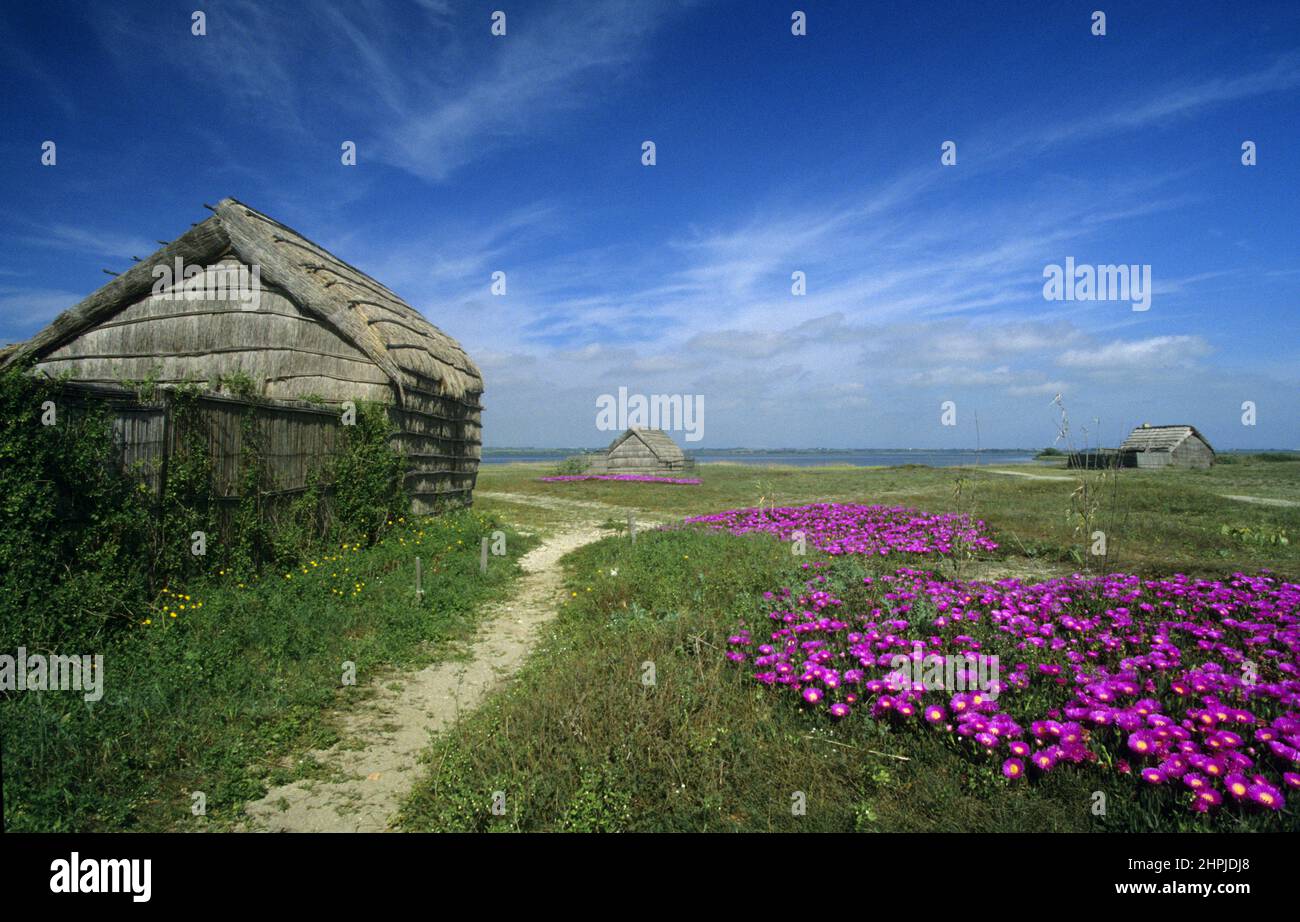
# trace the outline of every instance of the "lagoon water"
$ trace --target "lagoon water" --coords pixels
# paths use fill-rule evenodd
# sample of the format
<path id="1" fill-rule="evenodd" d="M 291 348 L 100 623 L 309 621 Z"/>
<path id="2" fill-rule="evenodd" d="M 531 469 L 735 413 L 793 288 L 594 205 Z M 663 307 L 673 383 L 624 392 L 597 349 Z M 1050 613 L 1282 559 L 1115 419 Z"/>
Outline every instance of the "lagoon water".
<path id="1" fill-rule="evenodd" d="M 856 451 L 806 453 L 752 452 L 708 454 L 697 456 L 697 463 L 723 462 L 747 464 L 772 464 L 798 466 L 848 465 L 855 466 L 891 466 L 913 464 L 937 467 L 983 464 L 1008 464 L 1032 462 L 1035 452 L 1020 450 L 975 451 L 971 450 L 860 450 Z"/>
<path id="2" fill-rule="evenodd" d="M 1035 451 L 1017 449 L 975 450 L 864 449 L 860 450 L 796 451 L 713 451 L 698 453 L 686 452 L 702 465 L 721 462 L 754 465 L 826 466 L 831 465 L 869 466 L 890 466 L 912 464 L 940 467 L 967 465 L 1012 464 L 1032 462 Z M 483 449 L 483 464 L 526 462 L 559 462 L 577 452 L 569 450 L 502 450 Z"/>

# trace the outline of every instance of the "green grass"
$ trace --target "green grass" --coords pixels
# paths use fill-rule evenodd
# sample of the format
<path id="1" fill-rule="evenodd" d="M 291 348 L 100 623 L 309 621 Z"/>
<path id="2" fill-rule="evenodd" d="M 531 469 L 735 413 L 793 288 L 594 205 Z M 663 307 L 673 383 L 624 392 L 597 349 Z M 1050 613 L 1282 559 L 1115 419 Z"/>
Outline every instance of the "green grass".
<path id="1" fill-rule="evenodd" d="M 758 686 L 722 655 L 728 633 L 762 607 L 761 593 L 799 580 L 801 560 L 772 538 L 673 531 L 607 538 L 568 557 L 566 599 L 554 631 L 512 684 L 432 745 L 425 776 L 404 805 L 400 824 L 407 830 L 956 831 L 1126 831 L 1272 828 L 1291 819 L 1235 817 L 1226 810 L 1208 819 L 1169 806 L 1167 795 L 1096 767 L 1064 765 L 1034 784 L 1005 784 L 996 766 L 973 761 L 945 736 L 856 718 L 837 724 L 793 705 L 789 697 Z M 484 469 L 479 489 L 595 500 L 659 515 L 696 514 L 765 502 L 781 505 L 833 500 L 909 504 L 932 511 L 973 511 L 992 525 L 1005 545 L 1000 553 L 967 567 L 973 576 L 1022 575 L 1044 560 L 1055 561 L 1049 572 L 1070 572 L 1089 557 L 1070 510 L 1077 472 L 1034 465 L 1012 468 L 1071 479 L 1041 482 L 968 469 L 743 468 L 719 465 L 701 466 L 701 488 L 622 483 L 539 484 L 540 465 Z M 1300 509 L 1257 506 L 1220 498 L 1225 493 L 1300 498 L 1300 463 L 1242 461 L 1206 472 L 1124 472 L 1100 497 L 1097 517 L 1111 523 L 1119 557 L 1112 569 L 1214 576 L 1266 566 L 1294 579 L 1298 571 L 1295 543 L 1249 542 L 1222 533 L 1223 526 L 1300 534 Z M 563 529 L 563 512 L 533 513 L 541 527 Z M 1106 815 L 1093 814 L 1095 791 L 1106 794 Z M 492 812 L 495 793 L 504 793 L 505 814 Z M 505 512 L 516 504 L 484 499 L 479 502 Z M 807 812 L 795 816 L 792 797 L 802 794 Z M 1089 471 L 1086 483 L 1105 484 Z M 644 683 L 652 663 L 654 685 Z"/>
<path id="2" fill-rule="evenodd" d="M 636 509 L 649 516 L 685 516 L 761 504 L 790 505 L 835 501 L 909 505 L 935 512 L 968 511 L 987 521 L 1002 539 L 1005 551 L 1017 558 L 1056 563 L 1068 571 L 1089 562 L 1090 531 L 1082 532 L 1070 498 L 1081 481 L 1100 489 L 1098 518 L 1111 546 L 1107 567 L 1145 574 L 1180 572 L 1217 576 L 1239 569 L 1272 568 L 1284 574 L 1300 575 L 1300 508 L 1256 505 L 1223 498 L 1224 493 L 1300 501 L 1300 461 L 1264 462 L 1247 455 L 1234 464 L 1218 465 L 1206 471 L 1120 471 L 1109 486 L 1099 472 L 1071 471 L 1059 465 L 1000 465 L 996 468 L 1066 479 L 1049 481 L 995 474 L 977 467 L 809 468 L 703 464 L 696 469 L 700 487 L 602 481 L 538 483 L 550 470 L 543 464 L 489 465 L 480 470 L 478 491 L 594 501 Z M 485 497 L 476 501 L 480 508 L 498 510 L 511 522 L 523 515 L 531 528 L 563 528 L 564 515 Z M 1231 540 L 1220 533 L 1223 526 L 1281 529 L 1290 537 L 1287 545 Z M 960 498 L 954 495 L 958 477 L 965 480 Z"/>
<path id="3" fill-rule="evenodd" d="M 375 545 L 325 551 L 292 569 L 243 578 L 227 573 L 189 586 L 171 586 L 158 605 L 101 649 L 74 652 L 104 654 L 104 697 L 90 706 L 74 691 L 11 694 L 0 703 L 3 732 L 5 816 L 7 830 L 169 830 L 227 828 L 240 820 L 244 801 L 263 795 L 267 787 L 321 771 L 298 755 L 339 741 L 329 715 L 366 694 L 366 685 L 389 668 L 414 667 L 454 653 L 455 642 L 473 630 L 478 606 L 501 593 L 518 572 L 517 559 L 534 541 L 508 530 L 507 559 L 492 558 L 487 576 L 479 574 L 479 539 L 500 526 L 492 515 L 461 510 L 434 518 L 395 522 Z M 426 596 L 420 605 L 414 597 L 414 557 L 424 564 Z M 191 815 L 192 794 L 199 790 L 206 796 L 206 817 Z M 356 686 L 342 685 L 345 660 L 356 664 Z"/>

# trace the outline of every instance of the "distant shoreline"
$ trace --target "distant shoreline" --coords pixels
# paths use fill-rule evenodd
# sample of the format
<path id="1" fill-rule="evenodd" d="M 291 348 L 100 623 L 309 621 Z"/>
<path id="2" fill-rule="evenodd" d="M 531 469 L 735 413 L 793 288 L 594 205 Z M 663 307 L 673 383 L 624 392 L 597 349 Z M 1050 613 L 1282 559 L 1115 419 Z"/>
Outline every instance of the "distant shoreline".
<path id="1" fill-rule="evenodd" d="M 1001 464 L 1032 463 L 1039 450 L 1019 449 L 964 450 L 960 449 L 932 450 L 918 449 L 830 450 L 826 449 L 802 450 L 709 449 L 698 451 L 688 451 L 687 455 L 699 465 L 734 464 L 758 466 L 767 465 L 805 467 L 818 466 L 885 467 L 912 464 L 933 467 L 948 467 L 972 465 L 984 462 Z M 485 450 L 481 461 L 485 465 L 530 462 L 537 463 L 558 462 L 572 456 L 591 452 L 556 450 Z"/>
<path id="2" fill-rule="evenodd" d="M 687 455 L 696 457 L 714 455 L 754 454 L 758 455 L 829 454 L 917 453 L 982 454 L 1007 453 L 1035 454 L 1043 449 L 1019 448 L 976 449 L 972 447 L 951 449 L 901 448 L 807 449 L 763 449 L 741 448 L 709 449 L 684 449 Z M 483 454 L 503 455 L 510 454 L 549 455 L 565 456 L 603 452 L 604 446 L 595 448 L 483 448 Z"/>
<path id="3" fill-rule="evenodd" d="M 686 449 L 685 453 L 692 457 L 747 454 L 758 455 L 893 454 L 897 453 L 930 454 L 1037 454 L 1044 449 L 1017 448 L 986 448 L 930 449 L 916 448 L 794 449 L 762 449 L 740 448 L 718 449 Z M 604 452 L 604 446 L 595 448 L 482 448 L 483 456 L 528 455 L 566 457 L 574 455 Z M 1300 449 L 1274 448 L 1217 449 L 1216 454 L 1300 453 Z"/>
<path id="4" fill-rule="evenodd" d="M 726 464 L 808 467 L 846 466 L 853 467 L 888 467 L 910 465 L 933 467 L 977 466 L 991 464 L 1058 464 L 1064 460 L 1064 454 L 1038 459 L 1041 449 L 971 449 L 964 449 L 705 449 L 686 452 L 687 456 L 701 465 Z M 557 463 L 574 456 L 600 453 L 600 449 L 540 449 L 511 448 L 507 449 L 484 449 L 481 463 L 485 466 L 514 463 Z M 1223 455 L 1266 453 L 1264 449 L 1243 449 L 1219 452 Z"/>

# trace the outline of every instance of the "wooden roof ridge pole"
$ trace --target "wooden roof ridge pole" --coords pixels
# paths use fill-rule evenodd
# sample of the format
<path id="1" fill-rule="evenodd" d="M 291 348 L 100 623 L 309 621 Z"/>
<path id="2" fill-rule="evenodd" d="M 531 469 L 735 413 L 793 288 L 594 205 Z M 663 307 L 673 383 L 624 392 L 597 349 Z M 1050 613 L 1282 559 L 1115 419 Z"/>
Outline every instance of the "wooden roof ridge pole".
<path id="1" fill-rule="evenodd" d="M 379 303 L 375 306 L 410 315 L 407 319 L 418 320 L 446 342 L 432 341 L 436 348 L 431 346 L 428 351 L 439 361 L 482 384 L 482 374 L 473 359 L 456 340 L 424 314 L 383 283 L 355 266 L 351 265 L 310 238 L 273 217 L 263 213 L 240 201 L 227 197 L 217 207 L 227 206 L 242 213 L 242 217 L 247 219 L 250 227 L 260 223 L 278 229 L 279 233 L 269 233 L 271 240 L 308 251 L 322 261 L 299 263 L 301 267 L 310 272 L 329 272 L 337 278 L 323 284 L 328 288 L 340 283 L 360 291 L 368 290 L 390 304 Z M 429 338 L 429 331 L 421 331 L 425 338 Z M 445 352 L 450 345 L 452 354 Z"/>
<path id="2" fill-rule="evenodd" d="M 341 269 L 356 275 L 365 286 L 373 288 L 375 292 L 416 314 L 438 333 L 449 339 L 454 339 L 435 324 L 421 311 L 408 302 L 382 282 L 360 269 L 346 262 L 310 238 L 276 219 L 232 198 L 227 198 L 223 202 L 231 202 L 240 207 L 248 218 L 260 220 L 280 229 L 282 233 L 290 236 L 278 237 L 288 244 L 313 249 L 318 256 L 332 264 L 306 264 L 312 268 L 336 272 Z M 350 285 L 358 282 L 349 280 Z"/>
<path id="3" fill-rule="evenodd" d="M 260 266 L 261 275 L 285 290 L 302 310 L 319 316 L 343 338 L 356 346 L 387 375 L 397 391 L 399 405 L 406 406 L 404 374 L 390 356 L 384 344 L 368 324 L 358 318 L 346 301 L 334 295 L 299 264 L 277 251 L 272 235 L 253 224 L 253 220 L 241 212 L 250 208 L 228 197 L 217 204 L 216 213 L 225 225 L 228 239 L 244 263 Z"/>

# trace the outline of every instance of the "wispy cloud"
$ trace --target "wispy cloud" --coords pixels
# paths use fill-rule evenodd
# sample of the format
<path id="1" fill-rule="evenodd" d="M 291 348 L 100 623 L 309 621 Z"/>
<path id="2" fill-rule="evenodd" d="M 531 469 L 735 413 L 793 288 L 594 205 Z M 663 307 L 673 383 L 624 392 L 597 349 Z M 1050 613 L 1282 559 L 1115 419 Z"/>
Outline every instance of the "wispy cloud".
<path id="1" fill-rule="evenodd" d="M 493 148 L 520 142 L 558 113 L 591 102 L 599 82 L 614 79 L 635 60 L 644 43 L 673 6 L 621 0 L 610 4 L 576 4 L 559 7 L 501 37 L 474 79 L 452 86 L 412 79 L 411 73 L 383 77 L 377 82 L 393 116 L 390 127 L 380 137 L 380 156 L 398 167 L 428 179 L 441 180 L 472 159 L 482 157 Z"/>
<path id="2" fill-rule="evenodd" d="M 660 25 L 690 3 L 686 0 L 656 3 L 620 0 L 593 3 L 570 0 L 545 6 L 507 9 L 507 35 L 491 38 L 489 8 L 438 2 L 419 2 L 414 19 L 410 7 L 368 0 L 314 8 L 310 16 L 297 8 L 234 0 L 209 13 L 208 35 L 200 41 L 163 42 L 160 50 L 202 78 L 220 85 L 232 107 L 268 115 L 271 128 L 313 138 L 345 131 L 360 144 L 360 156 L 387 163 L 428 181 L 443 182 L 468 162 L 529 141 L 563 112 L 598 101 L 611 82 L 624 78 Z M 115 15 L 96 20 L 105 46 L 124 70 L 137 66 L 141 43 L 150 35 L 129 18 Z"/>
<path id="3" fill-rule="evenodd" d="M 1115 341 L 1093 348 L 1068 350 L 1061 354 L 1058 362 L 1065 367 L 1093 369 L 1163 369 L 1194 366 L 1197 360 L 1211 353 L 1212 349 L 1202 337 L 1189 335 L 1165 335 L 1130 341 Z"/>
<path id="4" fill-rule="evenodd" d="M 1265 95 L 1291 92 L 1300 86 L 1300 53 L 1291 53 L 1277 57 L 1267 67 L 1231 76 L 1206 77 L 1198 81 L 1165 86 L 1139 99 L 1115 99 L 1092 115 L 1047 129 L 1032 141 L 1042 147 L 1171 123 L 1211 107 Z"/>
<path id="5" fill-rule="evenodd" d="M 118 269 L 133 256 L 144 259 L 159 248 L 159 243 L 134 234 L 128 234 L 112 228 L 99 227 L 93 228 L 60 223 L 44 225 L 30 225 L 26 231 L 13 235 L 15 239 L 29 246 L 61 250 L 87 257 L 103 257 L 115 260 Z"/>
<path id="6" fill-rule="evenodd" d="M 36 329 L 50 322 L 60 313 L 82 299 L 85 294 L 50 288 L 0 286 L 0 345 L 25 339 Z"/>

